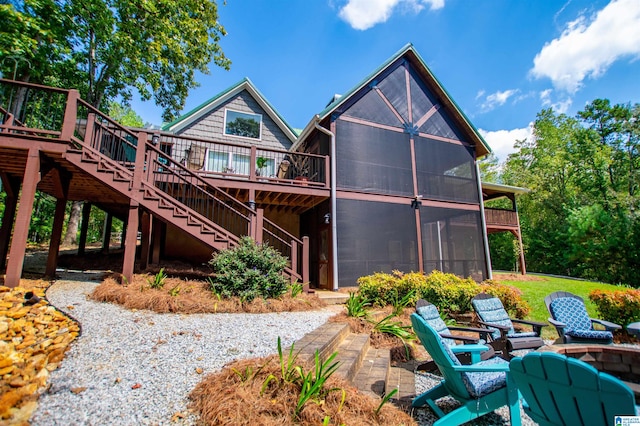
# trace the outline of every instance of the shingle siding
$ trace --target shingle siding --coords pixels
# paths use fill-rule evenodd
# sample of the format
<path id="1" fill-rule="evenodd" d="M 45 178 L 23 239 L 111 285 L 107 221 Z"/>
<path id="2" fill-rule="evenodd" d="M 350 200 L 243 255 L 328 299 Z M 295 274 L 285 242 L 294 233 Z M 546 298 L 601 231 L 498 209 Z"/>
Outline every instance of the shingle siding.
<path id="1" fill-rule="evenodd" d="M 200 138 L 213 139 L 217 141 L 247 145 L 255 145 L 259 147 L 277 149 L 282 149 L 287 150 L 291 147 L 292 143 L 284 133 L 265 111 L 245 89 L 236 96 L 208 114 L 196 120 L 188 126 L 175 132 L 177 134 Z M 255 114 L 260 114 L 262 117 L 261 140 L 257 140 L 231 136 L 224 134 L 224 121 L 226 108 L 237 111 Z"/>

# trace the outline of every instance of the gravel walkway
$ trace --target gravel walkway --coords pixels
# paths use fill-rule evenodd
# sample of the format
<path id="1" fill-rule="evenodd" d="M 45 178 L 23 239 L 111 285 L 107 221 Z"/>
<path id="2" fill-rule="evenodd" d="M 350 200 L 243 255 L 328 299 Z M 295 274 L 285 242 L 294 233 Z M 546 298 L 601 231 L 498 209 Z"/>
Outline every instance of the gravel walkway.
<path id="1" fill-rule="evenodd" d="M 158 314 L 148 311 L 131 311 L 116 305 L 91 301 L 87 297 L 100 282 L 101 273 L 80 272 L 58 272 L 62 276 L 46 292 L 48 301 L 80 322 L 83 334 L 72 345 L 60 367 L 51 374 L 47 391 L 40 396 L 37 409 L 31 419 L 32 426 L 71 425 L 195 425 L 198 418 L 187 409 L 187 395 L 206 374 L 218 371 L 226 364 L 237 359 L 259 357 L 275 353 L 277 337 L 281 337 L 284 346 L 289 345 L 324 323 L 337 312 L 337 307 L 329 307 L 320 311 L 270 314 Z M 508 410 L 504 407 L 467 424 L 472 425 L 510 425 Z M 441 382 L 437 375 L 418 372 L 416 376 L 416 393 L 420 394 Z M 432 425 L 436 418 L 431 409 L 415 409 L 412 414 L 421 426 Z M 459 405 L 454 399 L 447 397 L 437 402 L 446 413 Z M 523 425 L 537 424 L 522 412 Z"/>
<path id="2" fill-rule="evenodd" d="M 267 314 L 158 314 L 148 311 L 130 311 L 113 304 L 94 302 L 86 298 L 98 284 L 99 275 L 84 273 L 63 273 L 61 278 L 46 291 L 49 302 L 77 319 L 82 327 L 82 334 L 67 353 L 60 367 L 50 375 L 50 388 L 40 396 L 38 409 L 30 420 L 33 426 L 70 425 L 194 425 L 197 417 L 187 410 L 187 395 L 206 374 L 220 370 L 222 366 L 236 359 L 266 356 L 276 352 L 277 336 L 281 337 L 283 346 L 289 345 L 322 324 L 337 311 L 332 307 L 321 311 Z"/>

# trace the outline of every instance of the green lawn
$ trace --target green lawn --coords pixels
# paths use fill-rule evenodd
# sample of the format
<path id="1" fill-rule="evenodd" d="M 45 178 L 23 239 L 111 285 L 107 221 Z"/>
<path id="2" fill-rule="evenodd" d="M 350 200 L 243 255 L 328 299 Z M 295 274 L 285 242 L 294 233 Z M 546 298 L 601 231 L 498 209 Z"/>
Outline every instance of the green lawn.
<path id="1" fill-rule="evenodd" d="M 528 303 L 531 307 L 531 312 L 527 319 L 538 321 L 547 322 L 549 315 L 544 300 L 546 296 L 556 291 L 567 291 L 580 296 L 585 300 L 586 307 L 590 317 L 599 318 L 595 305 L 589 300 L 588 295 L 591 291 L 596 289 L 609 290 L 617 290 L 622 287 L 603 283 L 565 278 L 546 277 L 531 275 L 544 280 L 540 281 L 510 281 L 502 279 L 500 273 L 494 273 L 493 278 L 505 284 L 511 285 L 518 288 L 523 292 L 522 296 Z M 554 327 L 550 325 L 544 328 L 543 333 L 543 338 L 557 338 L 557 334 Z"/>

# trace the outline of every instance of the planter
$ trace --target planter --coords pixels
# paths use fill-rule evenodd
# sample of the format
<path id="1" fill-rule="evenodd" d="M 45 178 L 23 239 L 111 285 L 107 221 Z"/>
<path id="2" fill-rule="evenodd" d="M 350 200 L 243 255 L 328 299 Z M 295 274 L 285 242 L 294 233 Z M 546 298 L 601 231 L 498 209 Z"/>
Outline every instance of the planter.
<path id="1" fill-rule="evenodd" d="M 302 186 L 307 186 L 308 184 L 308 177 L 304 176 L 298 176 L 293 180 L 300 181 Z"/>

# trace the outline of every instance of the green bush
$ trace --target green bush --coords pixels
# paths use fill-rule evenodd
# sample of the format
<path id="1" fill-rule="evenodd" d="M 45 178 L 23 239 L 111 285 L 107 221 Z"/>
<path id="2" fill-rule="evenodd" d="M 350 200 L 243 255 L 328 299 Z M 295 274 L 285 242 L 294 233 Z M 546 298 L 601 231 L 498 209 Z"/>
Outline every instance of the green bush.
<path id="1" fill-rule="evenodd" d="M 415 306 L 416 299 L 424 299 L 436 305 L 442 314 L 458 314 L 472 311 L 471 299 L 482 291 L 500 298 L 508 313 L 517 318 L 525 318 L 530 312 L 530 307 L 522 298 L 520 290 L 514 287 L 502 284 L 496 281 L 488 280 L 479 285 L 471 278 L 462 279 L 454 274 L 434 270 L 428 275 L 419 272 L 403 273 L 394 270 L 393 274 L 378 273 L 358 278 L 359 294 L 377 306 L 397 305 L 404 298 L 408 298 L 403 306 Z"/>
<path id="2" fill-rule="evenodd" d="M 370 301 L 373 305 L 383 307 L 392 303 L 396 300 L 401 299 L 407 295 L 413 288 L 407 287 L 407 283 L 399 280 L 402 275 L 399 271 L 394 271 L 393 274 L 383 273 L 378 272 L 371 275 L 360 277 L 357 281 L 359 287 L 358 291 L 364 298 Z"/>
<path id="3" fill-rule="evenodd" d="M 283 256 L 276 250 L 266 244 L 257 244 L 249 237 L 242 237 L 238 246 L 228 250 L 224 250 L 215 254 L 209 263 L 212 267 L 215 275 L 209 282 L 211 291 L 224 297 L 239 297 L 243 300 L 250 301 L 257 297 L 268 298 L 277 298 L 287 291 L 287 280 L 282 273 L 287 264 L 287 258 Z"/>
<path id="4" fill-rule="evenodd" d="M 636 289 L 627 289 L 623 290 L 610 291 L 594 290 L 588 294 L 589 299 L 595 304 L 600 317 L 605 320 L 619 324 L 624 325 L 634 322 L 640 321 L 640 290 Z"/>
<path id="5" fill-rule="evenodd" d="M 420 297 L 436 305 L 441 312 L 454 314 L 469 312 L 471 309 L 471 299 L 480 292 L 480 286 L 471 278 L 464 279 L 450 273 L 445 273 L 434 270 L 431 274 L 427 275 L 424 283 L 418 290 Z"/>
<path id="6" fill-rule="evenodd" d="M 522 297 L 522 291 L 515 287 L 503 284 L 494 280 L 486 280 L 480 284 L 480 291 L 499 298 L 509 315 L 516 318 L 523 319 L 532 311 L 529 305 Z"/>

